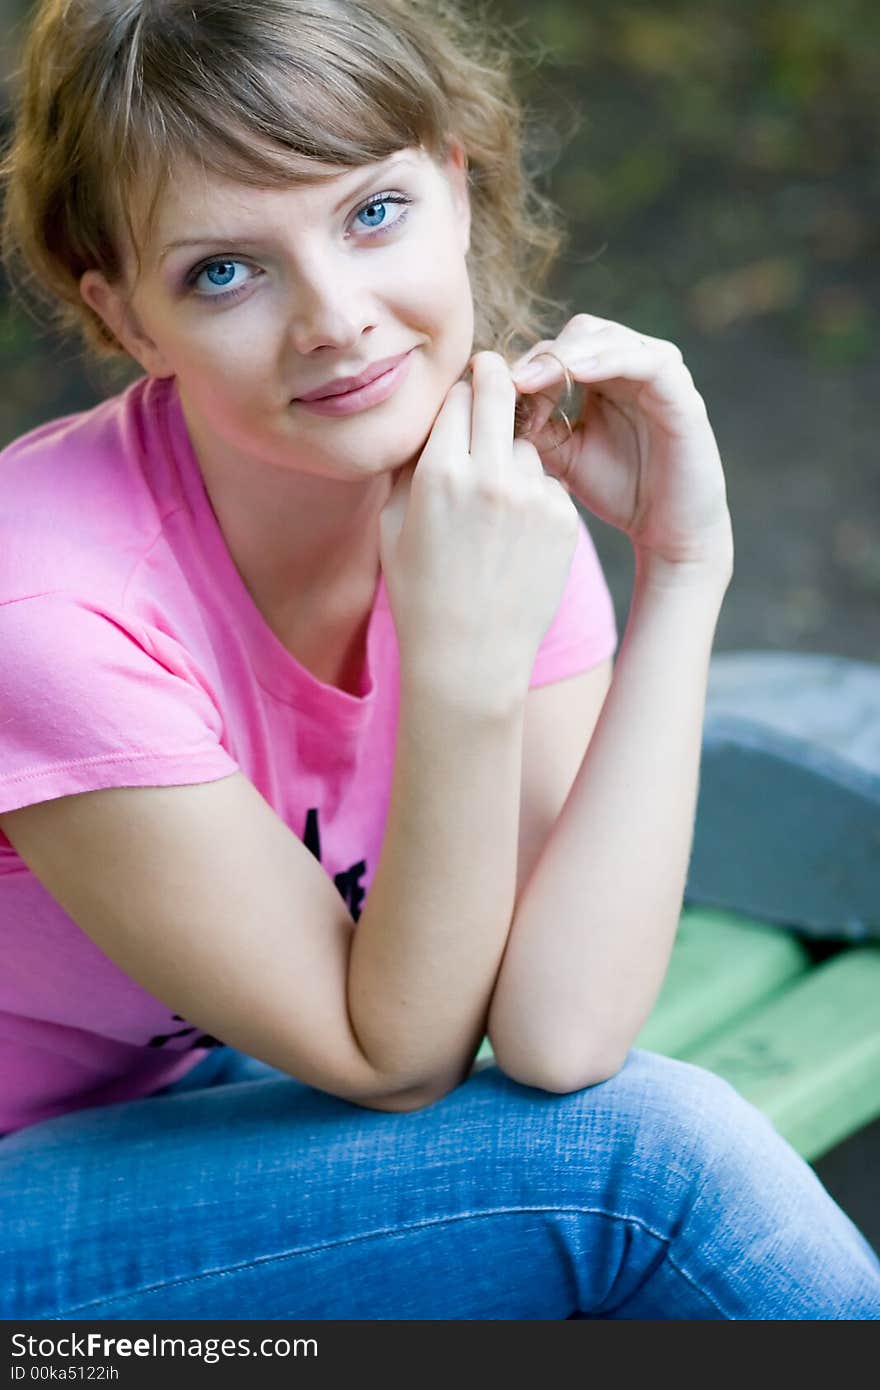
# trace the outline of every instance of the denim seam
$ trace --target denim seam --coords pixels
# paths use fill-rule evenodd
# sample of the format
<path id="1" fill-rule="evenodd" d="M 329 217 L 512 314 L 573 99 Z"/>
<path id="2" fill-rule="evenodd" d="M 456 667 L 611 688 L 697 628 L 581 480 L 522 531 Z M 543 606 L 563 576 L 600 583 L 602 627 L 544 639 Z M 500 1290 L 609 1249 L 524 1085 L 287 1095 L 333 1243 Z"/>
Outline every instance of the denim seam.
<path id="1" fill-rule="evenodd" d="M 666 1258 L 676 1272 L 713 1305 L 724 1319 L 730 1320 L 713 1298 L 672 1260 L 669 1250 L 669 1240 L 639 1218 L 593 1208 L 553 1206 L 498 1208 L 485 1211 L 468 1212 L 405 1225 L 382 1228 L 335 1242 L 313 1245 L 233 1266 L 206 1271 L 196 1275 L 168 1281 L 71 1307 L 66 1312 L 46 1320 L 65 1320 L 72 1314 L 87 1311 L 91 1308 L 122 1304 L 142 1295 L 201 1282 L 206 1279 L 236 1274 L 267 1264 L 275 1263 L 384 1237 L 407 1234 L 460 1221 L 485 1219 L 497 1216 L 539 1213 L 590 1215 L 623 1222 L 641 1229 L 665 1246 Z"/>

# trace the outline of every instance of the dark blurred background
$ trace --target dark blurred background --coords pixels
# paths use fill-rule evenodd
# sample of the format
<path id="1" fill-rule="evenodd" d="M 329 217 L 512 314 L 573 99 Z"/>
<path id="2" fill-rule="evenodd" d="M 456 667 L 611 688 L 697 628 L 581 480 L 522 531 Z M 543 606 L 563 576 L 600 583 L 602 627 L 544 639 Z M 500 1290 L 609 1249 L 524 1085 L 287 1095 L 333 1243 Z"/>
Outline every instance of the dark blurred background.
<path id="1" fill-rule="evenodd" d="M 875 0 L 594 0 L 490 1 L 488 11 L 514 36 L 518 80 L 536 133 L 534 160 L 546 191 L 566 212 L 571 241 L 547 290 L 568 305 L 677 342 L 707 403 L 725 466 L 736 544 L 735 574 L 718 623 L 715 650 L 786 649 L 880 661 L 880 471 L 876 462 L 880 381 L 880 165 L 877 154 L 880 78 L 880 7 Z M 89 406 L 119 387 L 83 365 L 77 344 L 57 341 L 10 299 L 0 270 L 0 445 L 52 417 Z M 880 1210 L 868 1177 L 880 1164 L 880 1124 L 874 1124 L 814 1166 L 830 1190 L 880 1250 Z M 587 519 L 612 591 L 621 636 L 625 627 L 632 585 L 632 549 L 624 537 L 591 516 Z M 26 0 L 0 0 L 0 122 L 7 126 L 7 79 L 15 64 L 21 20 L 35 8 Z"/>

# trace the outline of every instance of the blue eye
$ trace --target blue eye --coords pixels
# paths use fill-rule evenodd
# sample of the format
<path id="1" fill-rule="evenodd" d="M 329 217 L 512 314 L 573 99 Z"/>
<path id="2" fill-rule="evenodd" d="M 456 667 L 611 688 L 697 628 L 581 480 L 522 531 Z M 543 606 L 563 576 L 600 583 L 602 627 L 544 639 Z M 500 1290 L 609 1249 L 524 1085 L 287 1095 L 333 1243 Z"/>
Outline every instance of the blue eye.
<path id="1" fill-rule="evenodd" d="M 356 217 L 360 217 L 366 214 L 381 213 L 378 222 L 369 224 L 370 230 L 378 230 L 385 222 L 386 218 L 385 207 L 394 203 L 408 205 L 412 200 L 403 196 L 389 193 L 373 198 L 370 203 L 366 204 L 356 213 Z M 396 227 L 405 220 L 407 213 L 403 210 L 391 225 Z"/>
<path id="2" fill-rule="evenodd" d="M 247 281 L 237 284 L 231 289 L 226 288 L 231 285 L 237 267 L 245 267 L 244 262 L 231 258 L 217 258 L 203 263 L 192 271 L 186 280 L 186 287 L 195 292 L 197 298 L 214 301 L 235 299 L 247 289 Z M 225 292 L 216 294 L 195 290 L 196 285 L 203 275 L 207 277 L 210 285 Z"/>
<path id="3" fill-rule="evenodd" d="M 247 263 L 231 257 L 217 257 L 201 263 L 191 271 L 186 280 L 186 287 L 195 292 L 196 297 L 215 302 L 234 300 L 248 289 L 249 279 L 241 284 L 233 285 L 236 267 L 244 267 Z M 394 192 L 387 192 L 374 196 L 357 210 L 355 218 L 366 216 L 377 218 L 371 223 L 366 224 L 366 239 L 401 227 L 408 215 L 408 208 L 413 200 L 405 195 Z M 222 293 L 213 293 L 195 290 L 195 286 L 204 274 L 212 286 Z M 392 204 L 401 204 L 401 213 L 388 224 L 387 220 L 386 207 Z"/>
<path id="4" fill-rule="evenodd" d="M 400 227 L 406 219 L 409 207 L 413 200 L 409 197 L 403 194 L 395 192 L 385 192 L 373 196 L 356 212 L 355 217 L 359 218 L 364 215 L 381 214 L 376 222 L 367 224 L 369 232 L 385 231 Z M 398 216 L 390 223 L 386 224 L 386 207 L 395 204 L 401 205 L 401 210 Z"/>
<path id="5" fill-rule="evenodd" d="M 244 263 L 231 260 L 227 261 L 219 260 L 207 263 L 201 273 L 206 275 L 211 283 L 215 288 L 226 289 L 230 286 L 234 275 L 236 266 L 240 266 Z"/>
<path id="6" fill-rule="evenodd" d="M 385 210 L 386 204 L 381 201 L 371 204 L 357 213 L 358 217 L 377 212 L 382 214 L 376 225 L 380 225 L 385 219 Z"/>

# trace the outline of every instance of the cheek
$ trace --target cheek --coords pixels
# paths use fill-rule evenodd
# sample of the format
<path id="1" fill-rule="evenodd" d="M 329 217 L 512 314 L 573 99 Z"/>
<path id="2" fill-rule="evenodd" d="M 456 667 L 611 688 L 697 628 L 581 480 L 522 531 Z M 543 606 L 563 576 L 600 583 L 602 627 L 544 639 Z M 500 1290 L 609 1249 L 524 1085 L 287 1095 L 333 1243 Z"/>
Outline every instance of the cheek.
<path id="1" fill-rule="evenodd" d="M 421 305 L 423 312 L 434 320 L 441 320 L 453 313 L 458 314 L 470 312 L 471 291 L 468 276 L 467 262 L 458 244 L 455 228 L 444 224 L 430 238 L 414 237 L 408 246 L 406 256 L 396 262 L 394 269 L 394 280 L 401 293 L 405 293 L 407 302 L 411 306 Z M 425 273 L 426 266 L 431 268 L 429 274 Z"/>
<path id="2" fill-rule="evenodd" d="M 218 397 L 233 401 L 250 397 L 269 386 L 278 354 L 276 338 L 273 334 L 273 325 L 257 314 L 246 316 L 240 312 L 222 322 L 227 317 L 218 313 L 215 323 L 192 335 L 183 349 L 181 375 L 201 382 L 205 391 L 213 391 Z"/>
<path id="3" fill-rule="evenodd" d="M 458 265 L 451 268 L 445 281 L 439 288 L 436 302 L 437 308 L 436 318 L 438 338 L 444 345 L 444 361 L 448 362 L 452 374 L 450 384 L 464 372 L 471 354 L 474 335 L 475 317 L 472 291 L 466 266 Z"/>
<path id="4" fill-rule="evenodd" d="M 448 257 L 445 261 L 431 261 L 431 275 L 426 277 L 424 271 L 425 260 L 421 261 L 417 276 L 413 276 L 408 285 L 409 319 L 430 341 L 430 355 L 448 377 L 450 386 L 464 370 L 471 354 L 474 330 L 474 310 L 472 292 L 466 267 L 461 260 L 451 263 Z"/>

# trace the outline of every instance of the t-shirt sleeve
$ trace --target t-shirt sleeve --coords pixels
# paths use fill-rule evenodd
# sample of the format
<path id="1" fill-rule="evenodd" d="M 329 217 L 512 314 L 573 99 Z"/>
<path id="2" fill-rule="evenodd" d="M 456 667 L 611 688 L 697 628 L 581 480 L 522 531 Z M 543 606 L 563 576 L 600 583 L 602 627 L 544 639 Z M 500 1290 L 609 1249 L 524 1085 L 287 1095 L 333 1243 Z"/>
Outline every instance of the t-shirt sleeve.
<path id="1" fill-rule="evenodd" d="M 585 672 L 613 655 L 617 649 L 618 636 L 613 602 L 597 552 L 582 515 L 578 512 L 579 534 L 568 577 L 560 604 L 538 650 L 530 681 L 533 688 Z"/>
<path id="2" fill-rule="evenodd" d="M 0 812 L 79 792 L 121 786 L 166 786 L 212 781 L 235 772 L 238 765 L 221 744 L 224 721 L 201 667 L 174 639 L 130 617 L 65 593 L 51 593 L 0 604 Z"/>

